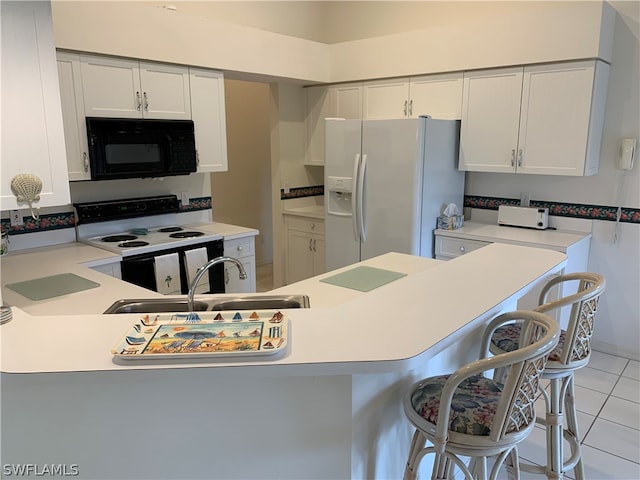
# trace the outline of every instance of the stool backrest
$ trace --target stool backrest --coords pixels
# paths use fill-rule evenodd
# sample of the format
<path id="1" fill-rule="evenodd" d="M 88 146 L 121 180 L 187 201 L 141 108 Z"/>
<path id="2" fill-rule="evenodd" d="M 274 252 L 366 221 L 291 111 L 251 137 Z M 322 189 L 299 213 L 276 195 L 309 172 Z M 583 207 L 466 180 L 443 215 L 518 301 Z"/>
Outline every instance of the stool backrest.
<path id="1" fill-rule="evenodd" d="M 494 329 L 501 325 L 519 321 L 523 322 L 523 327 L 520 346 L 517 350 L 478 360 L 459 369 L 450 376 L 444 386 L 440 402 L 440 411 L 437 424 L 436 439 L 441 439 L 443 446 L 446 442 L 448 422 L 441 420 L 450 418 L 451 402 L 455 388 L 466 378 L 495 369 L 504 368 L 509 370 L 504 383 L 499 402 L 491 427 L 490 438 L 496 442 L 509 433 L 517 433 L 535 421 L 535 413 L 534 404 L 537 394 L 539 379 L 545 367 L 548 355 L 558 343 L 560 332 L 559 324 L 550 317 L 539 312 L 527 311 L 506 312 L 496 318 L 490 323 Z"/>
<path id="2" fill-rule="evenodd" d="M 534 310 L 545 314 L 571 304 L 571 311 L 565 334 L 563 348 L 559 355 L 553 354 L 550 359 L 570 367 L 578 367 L 587 363 L 591 352 L 591 338 L 593 334 L 595 322 L 595 317 L 600 296 L 605 291 L 606 283 L 604 277 L 596 273 L 580 272 L 562 275 L 553 278 L 543 287 L 539 299 L 539 306 Z M 577 292 L 553 301 L 547 301 L 549 294 L 556 285 L 563 284 L 563 290 L 570 287 L 569 282 L 577 282 Z"/>

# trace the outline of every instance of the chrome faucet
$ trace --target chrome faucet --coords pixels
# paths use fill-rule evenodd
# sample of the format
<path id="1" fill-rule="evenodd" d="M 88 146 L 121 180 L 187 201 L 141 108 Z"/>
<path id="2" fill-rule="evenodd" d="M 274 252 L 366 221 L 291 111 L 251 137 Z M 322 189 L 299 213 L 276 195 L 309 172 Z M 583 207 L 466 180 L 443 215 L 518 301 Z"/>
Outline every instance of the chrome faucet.
<path id="1" fill-rule="evenodd" d="M 189 287 L 187 295 L 187 306 L 189 312 L 193 312 L 194 306 L 194 297 L 197 284 L 205 273 L 212 267 L 220 263 L 231 262 L 235 264 L 239 271 L 239 279 L 244 280 L 248 278 L 245 270 L 240 261 L 232 257 L 225 256 L 221 256 L 213 259 L 198 269 Z"/>

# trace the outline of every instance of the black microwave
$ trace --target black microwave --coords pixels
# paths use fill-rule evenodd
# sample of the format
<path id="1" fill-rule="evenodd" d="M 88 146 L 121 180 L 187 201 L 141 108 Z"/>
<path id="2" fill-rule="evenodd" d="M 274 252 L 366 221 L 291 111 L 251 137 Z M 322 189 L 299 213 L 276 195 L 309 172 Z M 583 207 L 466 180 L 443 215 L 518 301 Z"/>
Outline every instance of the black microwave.
<path id="1" fill-rule="evenodd" d="M 104 118 L 86 117 L 91 173 L 91 180 L 97 180 L 169 176 L 178 175 L 185 175 L 196 171 L 197 166 L 193 120 L 122 119 L 118 118 Z"/>

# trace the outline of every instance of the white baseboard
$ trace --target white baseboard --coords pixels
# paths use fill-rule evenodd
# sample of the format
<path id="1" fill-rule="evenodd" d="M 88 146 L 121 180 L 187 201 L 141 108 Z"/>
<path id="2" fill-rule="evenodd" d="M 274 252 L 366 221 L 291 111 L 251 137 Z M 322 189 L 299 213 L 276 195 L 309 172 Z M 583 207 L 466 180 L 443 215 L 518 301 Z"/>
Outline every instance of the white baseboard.
<path id="1" fill-rule="evenodd" d="M 626 358 L 637 361 L 640 361 L 640 352 L 636 349 L 630 349 L 607 343 L 598 341 L 592 340 L 591 344 L 593 350 L 599 352 L 621 357 Z"/>

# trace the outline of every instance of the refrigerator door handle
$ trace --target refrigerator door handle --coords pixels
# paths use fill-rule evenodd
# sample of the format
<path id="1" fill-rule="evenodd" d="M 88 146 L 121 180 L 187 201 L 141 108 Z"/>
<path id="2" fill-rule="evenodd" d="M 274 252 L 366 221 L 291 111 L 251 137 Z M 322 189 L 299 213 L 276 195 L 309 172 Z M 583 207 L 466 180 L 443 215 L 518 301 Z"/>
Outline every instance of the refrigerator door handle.
<path id="1" fill-rule="evenodd" d="M 367 164 L 367 155 L 362 153 L 361 165 L 359 171 L 357 194 L 358 194 L 358 219 L 361 242 L 366 242 L 366 233 L 364 203 L 364 186 Z"/>
<path id="2" fill-rule="evenodd" d="M 359 172 L 360 164 L 360 152 L 355 155 L 353 170 L 352 185 L 351 206 L 353 231 L 355 240 L 358 241 L 360 240 L 358 224 L 357 215 L 358 207 L 357 196 L 358 198 L 357 189 L 357 180 Z"/>

